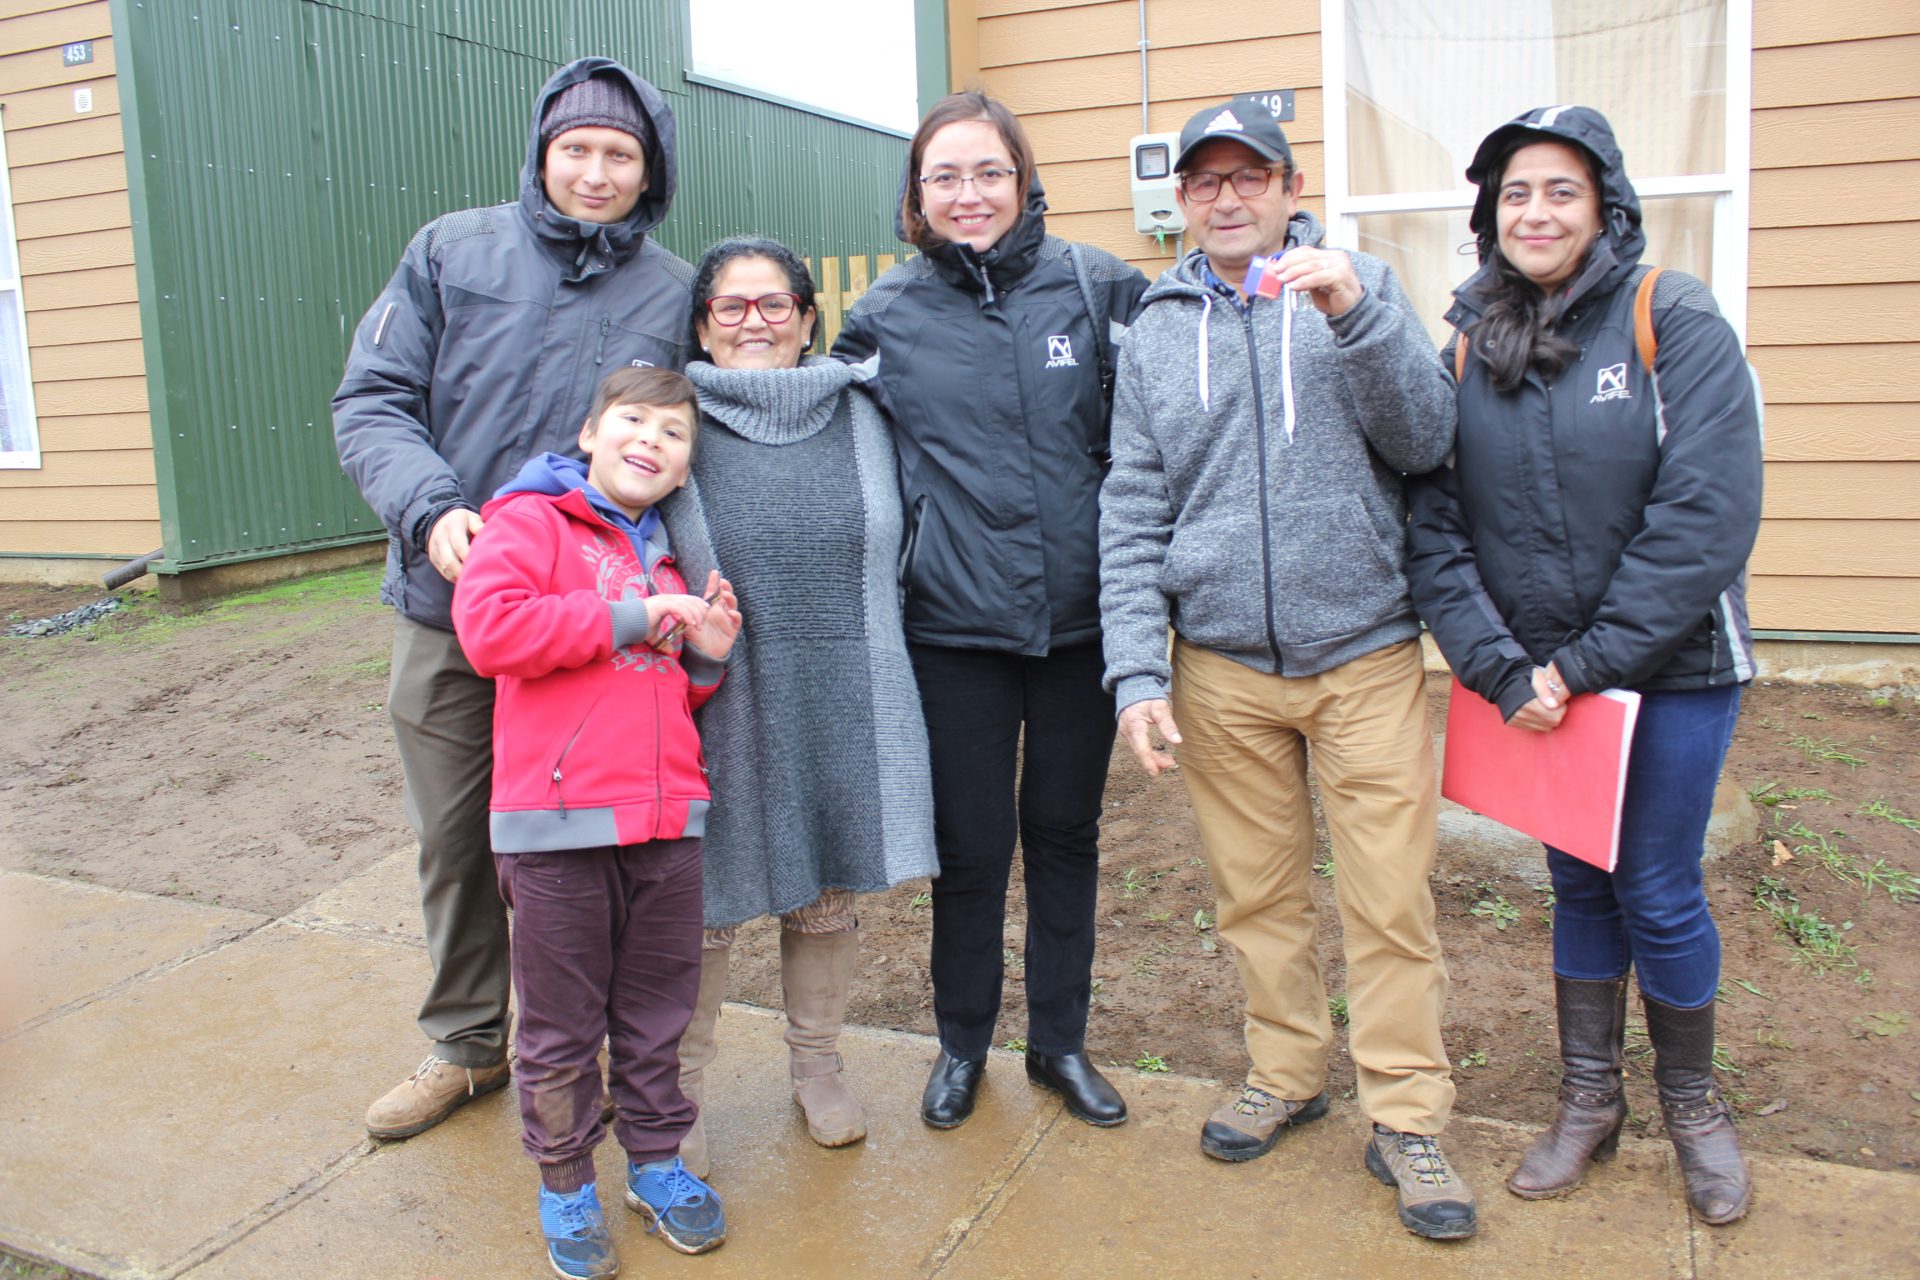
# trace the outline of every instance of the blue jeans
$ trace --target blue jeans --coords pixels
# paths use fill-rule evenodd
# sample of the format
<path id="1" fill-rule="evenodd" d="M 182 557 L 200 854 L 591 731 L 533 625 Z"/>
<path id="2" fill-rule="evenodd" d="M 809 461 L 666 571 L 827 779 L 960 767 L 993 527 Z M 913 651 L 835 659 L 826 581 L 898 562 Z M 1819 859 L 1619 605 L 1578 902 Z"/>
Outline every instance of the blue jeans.
<path id="1" fill-rule="evenodd" d="M 1550 847 L 1547 859 L 1556 898 L 1554 926 L 1554 970 L 1560 977 L 1598 981 L 1619 978 L 1633 967 L 1644 995 L 1674 1008 L 1693 1009 L 1712 1001 L 1719 981 L 1720 941 L 1706 901 L 1701 864 L 1717 781 L 1737 717 L 1741 686 L 1644 693 L 1634 735 L 1624 801 L 1618 865 L 1612 875 Z"/>

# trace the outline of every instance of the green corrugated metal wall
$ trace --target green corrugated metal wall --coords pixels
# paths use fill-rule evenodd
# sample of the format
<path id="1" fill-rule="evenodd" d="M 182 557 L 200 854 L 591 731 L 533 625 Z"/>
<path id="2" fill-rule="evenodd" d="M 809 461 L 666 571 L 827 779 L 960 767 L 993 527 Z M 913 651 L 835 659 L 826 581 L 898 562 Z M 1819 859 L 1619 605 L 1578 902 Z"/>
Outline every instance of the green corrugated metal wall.
<path id="1" fill-rule="evenodd" d="M 748 230 L 778 237 L 810 257 L 896 252 L 891 211 L 904 154 L 903 139 L 685 80 L 687 0 L 112 0 L 166 557 L 161 569 L 177 571 L 375 537 L 382 530 L 338 468 L 328 408 L 353 330 L 418 226 L 444 211 L 513 198 L 534 94 L 557 64 L 594 52 L 623 60 L 667 93 L 679 121 L 680 191 L 659 239 L 689 260 L 720 235 Z M 850 58 L 861 33 L 847 32 Z"/>

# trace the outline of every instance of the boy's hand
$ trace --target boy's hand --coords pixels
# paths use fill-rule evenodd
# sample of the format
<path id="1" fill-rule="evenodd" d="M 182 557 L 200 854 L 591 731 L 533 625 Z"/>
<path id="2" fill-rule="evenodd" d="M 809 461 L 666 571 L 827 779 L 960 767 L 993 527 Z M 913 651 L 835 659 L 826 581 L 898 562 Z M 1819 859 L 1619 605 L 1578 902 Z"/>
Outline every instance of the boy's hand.
<path id="1" fill-rule="evenodd" d="M 717 570 L 711 570 L 704 597 L 710 602 L 700 624 L 688 626 L 686 640 L 709 658 L 722 659 L 728 655 L 741 629 L 742 619 L 735 594 L 730 582 L 722 577 Z"/>
<path id="2" fill-rule="evenodd" d="M 728 655 L 741 626 L 741 617 L 731 585 L 715 571 L 710 571 L 705 598 L 682 594 L 665 594 L 647 597 L 647 606 L 650 625 L 648 643 L 657 647 L 681 637 L 707 656 L 718 659 Z"/>

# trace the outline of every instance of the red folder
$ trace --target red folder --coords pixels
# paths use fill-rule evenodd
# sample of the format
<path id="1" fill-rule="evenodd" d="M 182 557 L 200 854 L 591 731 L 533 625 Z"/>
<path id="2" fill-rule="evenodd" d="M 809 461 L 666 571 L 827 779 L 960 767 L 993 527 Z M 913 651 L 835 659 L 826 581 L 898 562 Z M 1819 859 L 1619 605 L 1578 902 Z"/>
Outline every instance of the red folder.
<path id="1" fill-rule="evenodd" d="M 1639 693 L 1612 689 L 1571 699 L 1560 726 L 1546 734 L 1505 724 L 1498 708 L 1453 680 L 1447 719 L 1442 786 L 1442 796 L 1611 873 L 1617 863 L 1620 820 L 1631 743 L 1640 705 Z"/>

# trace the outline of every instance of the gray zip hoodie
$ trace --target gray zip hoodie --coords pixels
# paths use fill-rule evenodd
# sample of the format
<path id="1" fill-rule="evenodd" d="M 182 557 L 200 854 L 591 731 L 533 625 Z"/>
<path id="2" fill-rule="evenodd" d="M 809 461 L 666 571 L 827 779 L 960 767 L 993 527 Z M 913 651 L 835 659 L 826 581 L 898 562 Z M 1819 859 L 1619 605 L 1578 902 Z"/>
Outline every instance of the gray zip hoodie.
<path id="1" fill-rule="evenodd" d="M 1404 475 L 1437 468 L 1451 449 L 1456 418 L 1452 385 L 1399 283 L 1383 260 L 1350 251 L 1365 296 L 1345 314 L 1328 320 L 1303 297 L 1253 300 L 1243 313 L 1229 290 L 1204 284 L 1205 255 L 1197 249 L 1154 282 L 1120 351 L 1112 428 L 1113 465 L 1101 495 L 1101 603 L 1108 685 L 1119 708 L 1168 695 L 1168 625 L 1186 639 L 1260 672 L 1310 676 L 1419 634 L 1407 587 Z M 1320 245 L 1324 231 L 1312 214 L 1298 212 L 1288 227 L 1288 247 Z"/>

